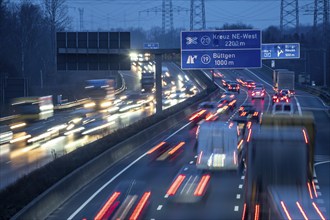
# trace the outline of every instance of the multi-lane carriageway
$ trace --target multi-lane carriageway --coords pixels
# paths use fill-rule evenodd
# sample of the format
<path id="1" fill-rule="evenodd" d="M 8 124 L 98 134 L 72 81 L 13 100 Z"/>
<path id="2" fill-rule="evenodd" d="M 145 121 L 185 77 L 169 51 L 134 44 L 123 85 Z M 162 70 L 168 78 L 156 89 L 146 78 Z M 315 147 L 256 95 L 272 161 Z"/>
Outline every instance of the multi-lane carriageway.
<path id="1" fill-rule="evenodd" d="M 168 192 L 175 177 L 183 166 L 195 163 L 197 158 L 194 148 L 196 127 L 192 126 L 187 119 L 183 118 L 180 122 L 181 128 L 175 131 L 167 130 L 158 136 L 150 139 L 147 143 L 123 160 L 111 167 L 96 179 L 92 180 L 86 187 L 67 201 L 48 217 L 48 219 L 94 219 L 113 195 L 118 184 L 128 181 L 145 182 L 144 187 L 139 188 L 142 192 L 150 192 L 148 205 L 141 219 L 241 219 L 243 208 L 244 175 L 240 176 L 235 172 L 214 172 L 210 174 L 209 185 L 206 198 L 197 204 L 172 203 L 169 197 Z M 317 133 L 316 138 L 315 161 L 315 177 L 314 182 L 316 186 L 318 197 L 316 201 L 325 218 L 329 220 L 330 208 L 330 176 L 330 149 L 327 145 L 330 141 L 329 130 L 330 119 L 326 112 L 327 107 L 317 98 L 302 91 L 296 91 L 296 95 L 293 101 L 296 111 L 302 114 L 306 111 L 312 111 L 315 117 Z M 238 74 L 264 84 L 267 91 L 265 100 L 251 100 L 247 91 L 243 88 L 237 99 L 238 106 L 246 102 L 251 102 L 260 111 L 266 112 L 270 110 L 272 89 L 270 76 L 259 70 L 236 70 L 234 71 L 222 71 L 227 78 L 234 80 Z M 180 145 L 180 155 L 162 160 L 151 161 L 147 154 L 148 151 L 163 141 L 174 147 Z M 221 115 L 221 120 L 228 122 L 233 118 L 236 111 L 226 115 Z M 220 81 L 216 79 L 216 83 L 220 85 Z"/>

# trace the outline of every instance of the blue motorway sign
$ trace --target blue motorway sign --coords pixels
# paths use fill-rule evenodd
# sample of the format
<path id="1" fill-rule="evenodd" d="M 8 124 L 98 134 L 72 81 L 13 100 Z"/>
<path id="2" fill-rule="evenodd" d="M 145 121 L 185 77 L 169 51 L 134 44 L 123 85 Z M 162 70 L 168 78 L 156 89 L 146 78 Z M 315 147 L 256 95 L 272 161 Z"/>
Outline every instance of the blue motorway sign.
<path id="1" fill-rule="evenodd" d="M 239 68 L 261 68 L 261 30 L 218 30 L 216 31 L 185 31 L 181 32 L 181 69 L 216 69 Z"/>
<path id="2" fill-rule="evenodd" d="M 261 57 L 263 59 L 296 59 L 300 58 L 300 44 L 298 43 L 277 43 L 273 44 L 262 44 Z"/>
<path id="3" fill-rule="evenodd" d="M 159 43 L 144 43 L 143 46 L 144 49 L 159 49 Z"/>

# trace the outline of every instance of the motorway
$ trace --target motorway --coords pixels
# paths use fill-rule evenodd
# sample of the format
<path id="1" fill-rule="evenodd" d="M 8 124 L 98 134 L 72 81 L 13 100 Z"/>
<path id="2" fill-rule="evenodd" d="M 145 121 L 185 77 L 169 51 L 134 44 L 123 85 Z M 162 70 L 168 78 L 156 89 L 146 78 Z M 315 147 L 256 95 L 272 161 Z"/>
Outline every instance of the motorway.
<path id="1" fill-rule="evenodd" d="M 196 163 L 197 156 L 194 150 L 196 128 L 184 117 L 179 123 L 182 128 L 176 131 L 167 130 L 155 137 L 151 137 L 148 142 L 129 155 L 123 160 L 111 167 L 76 194 L 58 208 L 48 219 L 93 219 L 97 214 L 112 194 L 119 183 L 127 181 L 142 181 L 151 192 L 151 200 L 141 219 L 221 219 L 228 220 L 241 218 L 243 209 L 244 177 L 235 172 L 212 172 L 210 182 L 205 198 L 201 202 L 193 204 L 182 204 L 174 203 L 168 198 L 167 191 L 178 172 L 184 165 Z M 317 98 L 302 91 L 296 91 L 296 95 L 292 102 L 298 115 L 310 110 L 314 115 L 316 124 L 315 177 L 314 181 L 316 186 L 318 197 L 316 201 L 321 210 L 328 219 L 330 216 L 330 196 L 329 191 L 330 187 L 330 150 L 328 146 L 330 129 L 330 119 L 326 112 L 328 108 Z M 270 71 L 264 70 L 221 70 L 227 79 L 235 80 L 238 75 L 264 84 L 267 94 L 264 100 L 251 100 L 249 93 L 245 88 L 241 88 L 241 92 L 237 97 L 238 106 L 250 101 L 258 111 L 269 112 L 271 108 L 272 83 Z M 174 158 L 158 161 L 150 160 L 147 151 L 165 140 L 170 146 L 174 146 L 181 142 L 185 142 L 181 150 Z M 221 121 L 227 123 L 234 118 L 237 111 L 219 116 Z M 220 78 L 215 81 L 220 85 Z"/>
<path id="2" fill-rule="evenodd" d="M 94 112 L 81 107 L 74 109 L 56 112 L 53 117 L 47 120 L 34 123 L 24 128 L 22 134 L 28 134 L 34 137 L 47 133 L 49 129 L 54 128 L 67 123 L 74 118 L 82 117 L 83 115 L 90 114 L 88 119 L 93 122 L 84 125 L 85 131 L 93 129 L 107 125 L 105 129 L 101 129 L 86 135 L 63 135 L 63 133 L 57 134 L 29 144 L 24 141 L 19 141 L 15 143 L 9 143 L 0 145 L 0 190 L 9 185 L 19 178 L 41 167 L 57 158 L 106 135 L 119 128 L 124 127 L 150 115 L 155 113 L 155 106 L 153 102 L 148 106 L 123 112 L 115 113 L 111 113 L 104 111 Z M 129 98 L 132 94 L 139 98 L 141 89 L 140 82 L 140 77 L 138 73 L 133 71 L 121 71 L 127 88 L 120 96 L 127 96 Z M 169 69 L 176 79 L 180 72 L 177 67 L 170 66 Z M 184 100 L 173 98 L 171 104 L 172 105 Z M 202 88 L 197 85 L 200 91 Z M 167 63 L 163 65 L 171 65 Z"/>

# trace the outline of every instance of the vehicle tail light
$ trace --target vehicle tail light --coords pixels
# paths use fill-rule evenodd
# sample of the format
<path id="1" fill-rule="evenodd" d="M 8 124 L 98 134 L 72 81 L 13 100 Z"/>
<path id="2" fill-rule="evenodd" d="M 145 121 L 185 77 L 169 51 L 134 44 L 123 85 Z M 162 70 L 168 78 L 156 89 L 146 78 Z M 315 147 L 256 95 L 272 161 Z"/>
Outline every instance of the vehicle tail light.
<path id="1" fill-rule="evenodd" d="M 129 219 L 130 220 L 134 220 L 138 219 L 140 214 L 141 214 L 141 212 L 147 203 L 149 198 L 151 194 L 151 192 L 145 192 L 141 199 L 137 205 Z"/>
<path id="2" fill-rule="evenodd" d="M 195 196 L 199 196 L 203 195 L 204 192 L 208 182 L 209 182 L 210 176 L 211 175 L 204 175 L 201 179 L 196 189 L 195 190 L 194 194 Z"/>
<path id="3" fill-rule="evenodd" d="M 108 200 L 106 203 L 98 213 L 94 219 L 95 220 L 99 220 L 104 219 L 105 216 L 107 211 L 116 200 L 119 197 L 120 193 L 121 192 L 115 192 Z"/>
<path id="4" fill-rule="evenodd" d="M 173 183 L 167 192 L 167 195 L 175 195 L 176 192 L 184 180 L 185 179 L 185 175 L 180 174 Z"/>

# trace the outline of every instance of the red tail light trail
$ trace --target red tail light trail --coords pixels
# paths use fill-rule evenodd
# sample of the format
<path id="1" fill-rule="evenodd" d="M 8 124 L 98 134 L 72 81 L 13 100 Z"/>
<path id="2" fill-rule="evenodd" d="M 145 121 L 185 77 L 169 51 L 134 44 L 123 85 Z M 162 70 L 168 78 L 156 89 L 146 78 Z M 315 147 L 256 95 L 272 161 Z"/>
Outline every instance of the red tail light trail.
<path id="1" fill-rule="evenodd" d="M 141 212 L 145 206 L 151 194 L 151 192 L 145 192 L 142 197 L 138 204 L 137 205 L 129 219 L 130 220 L 137 220 L 138 218 L 141 213 Z"/>
<path id="2" fill-rule="evenodd" d="M 167 195 L 175 195 L 176 192 L 184 180 L 185 179 L 185 175 L 180 174 L 173 183 L 167 192 Z"/>
<path id="3" fill-rule="evenodd" d="M 162 142 L 160 143 L 148 151 L 147 154 L 150 154 L 154 152 L 164 145 L 166 142 Z"/>
<path id="4" fill-rule="evenodd" d="M 210 175 L 204 175 L 201 179 L 201 180 L 195 190 L 194 195 L 197 196 L 202 196 L 208 183 L 210 179 Z"/>
<path id="5" fill-rule="evenodd" d="M 185 144 L 185 142 L 180 142 L 180 143 L 173 148 L 173 149 L 168 152 L 169 155 L 172 155 L 173 154 Z"/>
<path id="6" fill-rule="evenodd" d="M 95 220 L 101 220 L 105 219 L 105 215 L 107 211 L 116 200 L 119 197 L 120 193 L 121 192 L 115 192 L 108 200 L 106 203 L 98 213 L 94 219 Z"/>
<path id="7" fill-rule="evenodd" d="M 317 206 L 313 201 L 312 204 L 314 208 L 315 209 L 322 220 L 326 220 L 326 219 L 321 212 Z"/>

